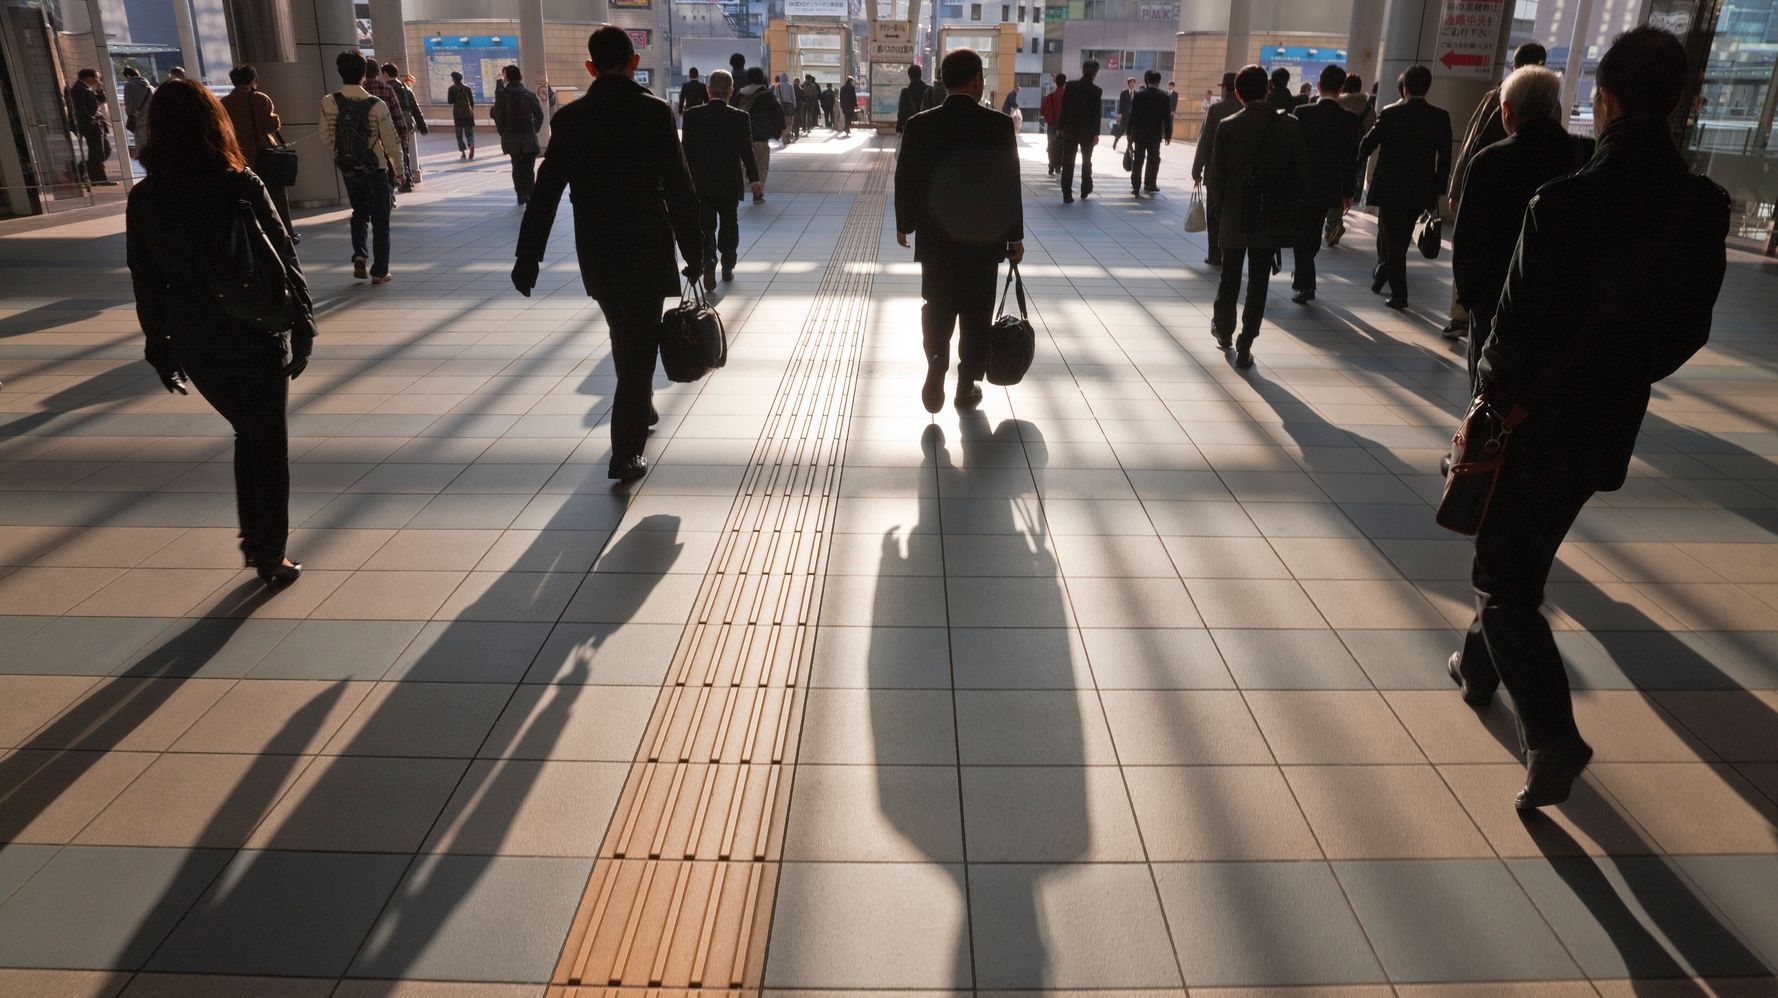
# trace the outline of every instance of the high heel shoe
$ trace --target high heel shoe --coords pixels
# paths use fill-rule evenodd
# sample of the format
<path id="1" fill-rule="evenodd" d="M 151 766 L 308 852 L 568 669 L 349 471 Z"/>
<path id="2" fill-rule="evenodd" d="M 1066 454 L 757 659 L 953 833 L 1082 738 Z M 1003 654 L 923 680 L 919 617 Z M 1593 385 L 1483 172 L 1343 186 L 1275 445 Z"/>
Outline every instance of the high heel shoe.
<path id="1" fill-rule="evenodd" d="M 257 570 L 258 576 L 269 589 L 277 590 L 291 585 L 300 577 L 303 566 L 299 563 L 294 563 L 282 558 L 280 565 L 272 566 L 259 566 Z"/>

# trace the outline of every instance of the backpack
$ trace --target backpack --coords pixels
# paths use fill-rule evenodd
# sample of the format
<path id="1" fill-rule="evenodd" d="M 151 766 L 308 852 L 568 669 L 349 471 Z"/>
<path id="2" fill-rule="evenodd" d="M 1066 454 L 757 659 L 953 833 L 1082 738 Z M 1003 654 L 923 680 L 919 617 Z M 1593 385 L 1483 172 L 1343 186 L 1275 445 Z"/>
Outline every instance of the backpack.
<path id="1" fill-rule="evenodd" d="M 380 169 L 380 164 L 371 144 L 371 115 L 379 98 L 372 97 L 362 100 L 347 99 L 338 90 L 331 95 L 337 110 L 334 141 L 336 166 L 344 173 L 374 172 Z"/>
<path id="2" fill-rule="evenodd" d="M 456 115 L 460 117 L 473 116 L 472 105 L 472 93 L 468 87 L 461 84 L 453 85 L 451 106 Z"/>
<path id="3" fill-rule="evenodd" d="M 1280 112 L 1268 111 L 1269 116 L 1242 189 L 1240 231 L 1243 236 L 1263 238 L 1284 245 L 1292 244 L 1302 224 L 1302 203 L 1296 175 L 1289 169 L 1267 162 L 1267 153 Z"/>
<path id="4" fill-rule="evenodd" d="M 208 288 L 215 303 L 230 317 L 263 333 L 281 333 L 291 329 L 295 321 L 295 309 L 284 261 L 266 234 L 251 203 L 239 195 L 231 195 L 208 244 Z"/>

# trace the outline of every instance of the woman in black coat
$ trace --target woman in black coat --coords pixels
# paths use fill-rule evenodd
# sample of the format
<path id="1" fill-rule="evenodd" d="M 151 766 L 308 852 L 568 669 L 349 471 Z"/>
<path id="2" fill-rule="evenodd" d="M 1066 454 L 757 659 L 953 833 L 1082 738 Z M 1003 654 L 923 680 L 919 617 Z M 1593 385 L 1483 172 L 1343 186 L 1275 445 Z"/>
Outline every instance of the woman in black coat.
<path id="1" fill-rule="evenodd" d="M 148 361 L 168 391 L 184 394 L 187 379 L 234 429 L 236 440 L 234 468 L 244 561 L 272 588 L 289 585 L 302 569 L 286 557 L 289 487 L 287 415 L 288 383 L 306 367 L 315 331 L 312 307 L 294 248 L 263 183 L 247 168 L 225 110 L 204 86 L 177 79 L 161 87 L 148 108 L 149 139 L 139 158 L 149 175 L 130 192 L 127 210 L 127 254 Z M 287 333 L 267 333 L 228 315 L 214 299 L 209 284 L 212 248 L 230 212 L 244 200 L 283 262 L 295 319 Z"/>

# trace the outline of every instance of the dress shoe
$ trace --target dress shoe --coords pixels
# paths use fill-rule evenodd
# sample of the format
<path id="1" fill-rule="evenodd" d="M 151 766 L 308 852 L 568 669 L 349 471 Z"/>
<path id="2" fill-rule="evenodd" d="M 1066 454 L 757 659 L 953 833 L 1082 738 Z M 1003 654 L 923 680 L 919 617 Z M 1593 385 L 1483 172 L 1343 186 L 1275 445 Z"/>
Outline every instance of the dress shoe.
<path id="1" fill-rule="evenodd" d="M 1293 303 L 1301 305 L 1307 304 L 1315 300 L 1316 294 L 1313 290 L 1303 290 L 1294 295 L 1291 300 Z"/>
<path id="2" fill-rule="evenodd" d="M 1374 275 L 1370 287 L 1372 294 L 1382 294 L 1386 285 L 1387 281 L 1386 277 Z"/>
<path id="3" fill-rule="evenodd" d="M 1569 798 L 1573 782 L 1581 775 L 1593 756 L 1593 750 L 1577 735 L 1571 735 L 1561 740 L 1530 751 L 1526 785 L 1516 797 L 1514 803 L 1516 808 L 1522 811 L 1560 804 Z"/>
<path id="4" fill-rule="evenodd" d="M 983 400 L 983 392 L 979 385 L 974 382 L 964 382 L 959 384 L 954 403 L 957 409 L 971 409 L 978 405 Z"/>
<path id="5" fill-rule="evenodd" d="M 711 291 L 715 290 L 717 281 L 716 264 L 713 262 L 706 264 L 703 275 L 703 286 L 705 291 Z"/>
<path id="6" fill-rule="evenodd" d="M 1484 686 L 1468 682 L 1460 670 L 1462 652 L 1454 652 L 1447 661 L 1448 674 L 1460 690 L 1463 701 L 1470 706 L 1476 708 L 1483 708 L 1491 703 L 1498 681 L 1491 685 Z"/>
<path id="7" fill-rule="evenodd" d="M 280 558 L 280 564 L 273 566 L 257 566 L 258 576 L 268 589 L 276 590 L 284 588 L 294 583 L 301 575 L 303 565 Z"/>
<path id="8" fill-rule="evenodd" d="M 1213 329 L 1213 336 L 1219 348 L 1225 351 L 1230 350 L 1233 344 L 1232 333 L 1220 331 Z"/>
<path id="9" fill-rule="evenodd" d="M 1092 193 L 1091 189 L 1083 188 L 1080 195 L 1081 199 L 1084 200 Z"/>
<path id="10" fill-rule="evenodd" d="M 660 423 L 660 416 L 657 409 L 651 403 L 650 410 L 650 416 L 647 425 L 652 428 Z"/>
<path id="11" fill-rule="evenodd" d="M 724 269 L 721 273 L 721 282 L 728 283 L 733 281 L 734 273 L 733 269 Z"/>
<path id="12" fill-rule="evenodd" d="M 929 364 L 928 373 L 923 386 L 921 395 L 923 406 L 929 414 L 936 414 L 942 409 L 944 398 L 944 383 L 945 367 L 937 364 Z"/>
<path id="13" fill-rule="evenodd" d="M 1393 296 L 1385 300 L 1385 307 L 1399 311 L 1403 311 L 1407 309 L 1408 305 L 1408 299 L 1404 296 Z"/>
<path id="14" fill-rule="evenodd" d="M 1065 191 L 1063 197 L 1063 204 L 1072 204 L 1074 200 L 1073 196 Z"/>
<path id="15" fill-rule="evenodd" d="M 1237 348 L 1235 357 L 1233 362 L 1235 367 L 1241 369 L 1250 369 L 1253 365 L 1254 361 L 1249 347 L 1245 346 L 1241 346 Z"/>
<path id="16" fill-rule="evenodd" d="M 1144 192 L 1151 194 L 1159 194 L 1159 188 L 1154 186 L 1149 186 L 1144 188 Z"/>
<path id="17" fill-rule="evenodd" d="M 614 457 L 608 467 L 608 477 L 615 480 L 626 482 L 639 480 L 647 473 L 648 465 L 647 459 L 639 454 L 621 458 Z"/>
<path id="18" fill-rule="evenodd" d="M 1469 324 L 1467 320 L 1453 319 L 1440 330 L 1442 337 L 1449 340 L 1456 340 L 1467 336 L 1469 331 Z"/>
<path id="19" fill-rule="evenodd" d="M 372 286 L 378 286 L 386 284 L 393 280 L 393 274 L 386 274 L 370 278 Z"/>
<path id="20" fill-rule="evenodd" d="M 1132 196 L 1138 198 L 1142 197 L 1141 196 L 1142 191 L 1138 188 L 1132 188 Z"/>
<path id="21" fill-rule="evenodd" d="M 353 271 L 353 278 L 363 280 L 368 278 L 368 258 L 361 256 L 354 256 L 352 259 Z"/>

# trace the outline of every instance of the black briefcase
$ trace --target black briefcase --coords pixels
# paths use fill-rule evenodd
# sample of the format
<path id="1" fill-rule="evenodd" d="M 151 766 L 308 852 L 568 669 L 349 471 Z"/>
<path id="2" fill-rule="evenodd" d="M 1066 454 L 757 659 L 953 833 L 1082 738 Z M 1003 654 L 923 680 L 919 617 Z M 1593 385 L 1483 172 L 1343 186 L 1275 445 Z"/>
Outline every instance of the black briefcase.
<path id="1" fill-rule="evenodd" d="M 1434 210 L 1428 210 L 1421 213 L 1412 230 L 1414 242 L 1423 256 L 1428 259 L 1435 259 L 1439 256 L 1442 244 L 1442 216 Z"/>
<path id="2" fill-rule="evenodd" d="M 1035 351 L 1035 332 L 1028 318 L 1027 298 L 1017 266 L 1013 264 L 1009 268 L 1007 280 L 999 307 L 999 315 L 990 329 L 986 379 L 992 385 L 1003 386 L 1016 385 L 1021 381 L 1033 363 Z M 1017 317 L 1005 312 L 1007 290 L 1015 287 L 1019 309 Z"/>
<path id="3" fill-rule="evenodd" d="M 726 333 L 719 313 L 710 305 L 701 288 L 694 279 L 679 304 L 664 313 L 661 320 L 659 350 L 663 370 L 672 381 L 680 383 L 693 382 L 705 377 L 711 370 L 725 366 L 727 357 Z"/>

